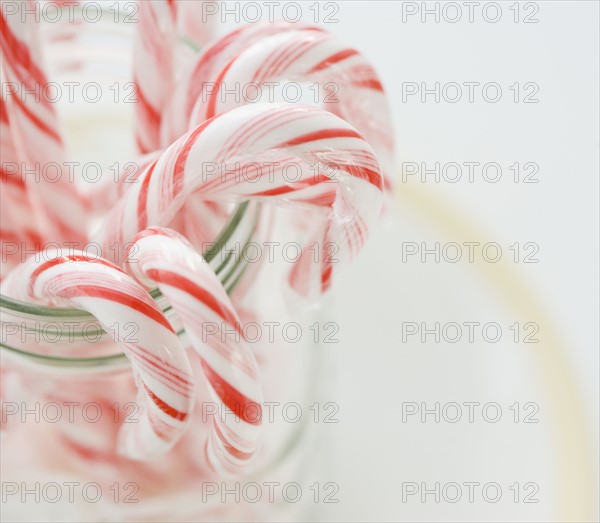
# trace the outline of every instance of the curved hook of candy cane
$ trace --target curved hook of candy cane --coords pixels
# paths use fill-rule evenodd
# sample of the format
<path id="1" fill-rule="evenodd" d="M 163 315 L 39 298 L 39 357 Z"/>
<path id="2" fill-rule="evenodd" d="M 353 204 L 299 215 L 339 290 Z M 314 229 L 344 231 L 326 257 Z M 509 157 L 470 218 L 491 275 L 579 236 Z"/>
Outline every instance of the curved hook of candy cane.
<path id="1" fill-rule="evenodd" d="M 268 86 L 279 86 L 286 97 L 308 99 L 345 120 L 360 132 L 374 149 L 384 172 L 385 188 L 391 192 L 394 148 L 392 123 L 389 106 L 382 84 L 372 64 L 360 53 L 330 33 L 306 28 L 289 31 L 284 25 L 279 32 L 270 32 L 249 42 L 234 55 L 211 71 L 212 76 L 203 80 L 212 87 L 198 97 L 190 117 L 190 129 L 210 118 L 239 106 L 258 101 L 261 92 Z M 303 82 L 306 86 L 304 94 L 300 86 Z M 234 89 L 237 96 L 230 95 Z"/>
<path id="2" fill-rule="evenodd" d="M 283 23 L 244 27 L 213 42 L 198 58 L 192 69 L 178 84 L 178 93 L 167 107 L 164 126 L 172 131 L 167 136 L 174 139 L 210 118 L 238 106 L 256 102 L 261 93 L 269 93 L 261 99 L 273 97 L 273 85 L 286 93 L 291 86 L 292 96 L 299 96 L 300 83 L 305 85 L 305 97 L 347 121 L 360 132 L 374 149 L 383 172 L 386 194 L 391 195 L 394 151 L 393 132 L 388 103 L 380 80 L 370 62 L 359 52 L 324 30 L 311 26 Z M 195 236 L 214 239 L 215 233 L 206 223 L 223 224 L 223 208 L 214 202 L 201 202 L 198 196 L 188 201 L 183 212 L 187 226 L 184 233 L 192 240 Z M 186 126 L 176 124 L 184 116 L 191 115 Z M 212 215 L 217 215 L 217 220 L 205 221 Z M 175 124 L 171 119 L 175 115 Z"/>
<path id="3" fill-rule="evenodd" d="M 108 246 L 128 242 L 139 232 L 149 226 L 168 226 L 185 203 L 187 197 L 193 193 L 206 200 L 243 201 L 251 199 L 314 210 L 315 223 L 312 241 L 303 246 L 290 274 L 290 286 L 299 294 L 308 298 L 316 296 L 330 288 L 334 266 L 337 271 L 360 251 L 379 216 L 382 200 L 382 175 L 374 153 L 362 136 L 349 124 L 331 113 L 310 107 L 287 104 L 256 104 L 237 108 L 205 122 L 178 140 L 140 175 L 140 183 L 134 185 L 123 197 L 104 222 L 95 237 L 103 247 L 103 252 L 111 252 Z"/>
<path id="4" fill-rule="evenodd" d="M 175 84 L 173 93 L 165 106 L 165 113 L 161 121 L 161 144 L 165 148 L 189 130 L 190 115 L 199 97 L 206 97 L 214 87 L 214 80 L 219 72 L 227 63 L 248 46 L 261 39 L 277 33 L 304 30 L 320 34 L 324 31 L 320 28 L 299 23 L 295 24 L 284 22 L 276 22 L 267 24 L 250 24 L 237 29 L 210 43 L 182 73 Z"/>
<path id="5" fill-rule="evenodd" d="M 2 292 L 16 299 L 35 301 L 46 305 L 71 306 L 91 313 L 121 347 L 130 360 L 138 388 L 139 419 L 137 423 L 123 424 L 119 434 L 118 452 L 131 459 L 142 460 L 161 454 L 171 449 L 187 429 L 193 409 L 195 397 L 191 366 L 185 351 L 172 327 L 145 289 L 119 268 L 104 259 L 91 257 L 80 251 L 71 251 L 67 254 L 53 248 L 21 264 L 8 275 L 2 285 Z"/>
<path id="6" fill-rule="evenodd" d="M 231 301 L 219 280 L 208 264 L 184 237 L 170 229 L 151 227 L 136 235 L 128 251 L 126 268 L 141 284 L 150 289 L 158 287 L 178 315 L 197 354 L 211 395 L 218 409 L 213 418 L 212 432 L 207 443 L 207 454 L 209 461 L 218 472 L 236 474 L 248 465 L 258 446 L 261 431 L 262 409 L 262 387 L 259 381 L 257 362 L 241 331 L 240 321 Z M 227 412 L 234 414 L 227 417 Z"/>

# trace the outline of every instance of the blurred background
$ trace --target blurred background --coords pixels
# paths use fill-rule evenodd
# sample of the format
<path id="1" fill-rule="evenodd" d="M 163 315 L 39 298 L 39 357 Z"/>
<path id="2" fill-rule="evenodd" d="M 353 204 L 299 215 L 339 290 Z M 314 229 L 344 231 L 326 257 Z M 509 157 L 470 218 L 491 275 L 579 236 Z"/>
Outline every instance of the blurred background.
<path id="1" fill-rule="evenodd" d="M 357 262 L 345 272 L 337 292 L 337 317 L 340 343 L 327 346 L 335 353 L 335 394 L 339 423 L 325 426 L 331 441 L 329 480 L 339 484 L 338 504 L 319 504 L 315 519 L 349 521 L 598 521 L 598 199 L 599 118 L 598 101 L 599 8 L 598 2 L 478 2 L 469 16 L 468 2 L 335 2 L 337 23 L 320 24 L 361 50 L 374 63 L 389 96 L 395 124 L 398 170 L 395 203 Z M 480 249 L 494 241 L 502 251 L 498 262 L 486 261 Z M 479 489 L 496 482 L 503 489 L 498 502 L 491 486 L 486 498 Z M 468 262 L 468 242 L 476 242 L 474 263 Z M 478 323 L 470 343 L 467 322 Z M 472 503 L 468 498 L 468 482 L 476 483 Z M 451 482 L 461 485 L 462 499 L 452 503 L 458 492 Z M 457 93 L 452 83 L 462 86 L 462 98 L 454 103 Z M 458 253 L 453 241 L 461 246 L 462 259 L 452 264 Z M 454 343 L 457 331 L 453 323 L 461 325 L 462 338 Z M 470 421 L 467 402 L 477 403 Z M 453 403 L 459 404 L 463 418 L 453 423 L 458 411 Z M 499 258 L 490 246 L 487 260 Z M 473 82 L 473 97 L 469 100 L 468 82 Z M 494 91 L 493 82 L 502 88 L 500 98 Z M 488 324 L 500 325 L 499 336 Z M 423 418 L 423 408 L 434 411 Z"/>

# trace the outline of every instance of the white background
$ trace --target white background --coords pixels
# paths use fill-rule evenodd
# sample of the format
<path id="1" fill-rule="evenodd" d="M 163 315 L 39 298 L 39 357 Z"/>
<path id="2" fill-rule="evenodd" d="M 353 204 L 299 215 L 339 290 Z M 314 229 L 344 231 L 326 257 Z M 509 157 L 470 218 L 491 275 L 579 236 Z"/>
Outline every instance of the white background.
<path id="1" fill-rule="evenodd" d="M 503 17 L 496 23 L 487 22 L 476 6 L 472 24 L 462 2 L 463 18 L 454 24 L 430 15 L 421 21 L 422 2 L 415 3 L 420 12 L 403 20 L 402 2 L 338 2 L 337 23 L 321 24 L 366 54 L 378 70 L 390 99 L 395 125 L 398 162 L 497 162 L 503 166 L 503 178 L 495 185 L 476 177 L 476 181 L 451 183 L 430 181 L 415 188 L 478 231 L 461 233 L 435 219 L 423 203 L 411 202 L 411 192 L 398 178 L 398 205 L 382 224 L 358 262 L 346 272 L 337 294 L 340 345 L 335 346 L 340 425 L 329 427 L 334 462 L 327 478 L 340 484 L 339 505 L 318 507 L 315 517 L 345 521 L 534 521 L 597 520 L 598 364 L 598 2 L 536 2 L 538 23 L 514 23 L 513 2 L 500 2 Z M 503 261 L 513 254 L 505 248 L 517 242 L 539 244 L 538 264 L 507 263 L 511 283 L 500 281 L 500 273 L 479 271 L 479 264 L 420 263 L 418 257 L 402 264 L 402 242 L 496 241 L 505 247 Z M 500 343 L 420 343 L 418 337 L 402 344 L 400 322 L 498 321 L 506 330 Z M 402 402 L 499 402 L 504 409 L 501 421 L 493 425 L 484 421 L 449 423 L 419 422 L 417 416 L 402 424 Z M 587 440 L 578 441 L 570 449 L 579 448 L 589 466 L 586 475 L 566 475 L 558 458 L 564 450 L 559 435 L 567 422 L 560 412 L 575 412 L 579 406 L 570 401 L 559 410 L 548 392 L 574 384 L 577 401 L 584 408 Z M 498 104 L 486 103 L 477 90 L 475 102 L 440 103 L 413 96 L 402 102 L 402 82 L 458 82 L 500 83 L 504 93 Z M 499 482 L 504 492 L 498 504 L 486 503 L 479 493 L 472 505 L 463 499 L 454 504 L 415 495 L 402 503 L 402 483 L 469 482 Z M 542 317 L 538 345 L 512 344 L 505 327 L 517 321 L 524 323 Z M 512 183 L 507 167 L 516 162 L 536 162 L 540 168 L 537 184 Z M 538 424 L 513 424 L 508 406 L 532 401 L 539 405 Z M 538 504 L 514 503 L 508 487 L 516 482 L 539 484 Z M 536 104 L 513 103 L 508 86 L 533 82 L 540 86 Z M 501 291 L 508 286 L 516 287 L 539 304 L 525 317 Z M 557 333 L 562 373 L 550 375 L 546 363 L 556 356 L 545 344 L 551 330 Z M 591 489 L 587 505 L 583 507 L 581 484 Z M 303 2 L 307 22 L 314 15 Z M 431 10 L 444 3 L 427 2 Z"/>

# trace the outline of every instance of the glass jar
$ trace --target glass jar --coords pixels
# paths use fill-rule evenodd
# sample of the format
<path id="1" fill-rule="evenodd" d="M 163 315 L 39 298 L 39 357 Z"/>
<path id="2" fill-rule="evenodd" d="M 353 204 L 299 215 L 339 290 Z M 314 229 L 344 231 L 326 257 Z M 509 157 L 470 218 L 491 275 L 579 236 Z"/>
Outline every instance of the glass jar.
<path id="1" fill-rule="evenodd" d="M 213 245 L 203 253 L 236 304 L 250 303 L 252 311 L 260 311 L 261 318 L 247 316 L 258 334 L 251 342 L 259 363 L 264 390 L 263 443 L 247 476 L 228 480 L 217 477 L 207 466 L 203 450 L 214 413 L 197 361 L 192 361 L 197 383 L 196 409 L 189 429 L 170 453 L 146 462 L 129 461 L 115 453 L 117 431 L 125 423 L 136 423 L 136 387 L 128 360 L 111 335 L 103 330 L 93 316 L 79 310 L 29 305 L 0 295 L 0 344 L 2 419 L 2 516 L 4 520 L 151 521 L 256 520 L 300 519 L 314 506 L 315 494 L 311 489 L 318 447 L 323 447 L 315 405 L 322 401 L 327 380 L 320 379 L 327 355 L 319 331 L 322 308 L 314 308 L 290 315 L 280 285 L 289 266 L 281 260 L 265 269 L 267 257 L 251 260 L 243 253 L 258 236 L 265 209 L 248 201 L 236 207 Z M 55 105 L 63 123 L 71 161 L 99 163 L 104 173 L 134 157 L 130 108 L 124 97 L 114 100 L 115 89 L 124 86 L 129 75 L 133 24 L 115 22 L 114 6 L 103 5 L 103 18 L 93 24 L 84 19 L 80 7 L 75 10 L 77 21 L 43 25 L 43 33 L 50 80 L 64 86 L 66 81 L 97 82 L 104 96 L 98 103 L 72 103 L 65 97 Z M 187 337 L 168 303 L 157 289 L 150 293 L 174 326 L 185 347 L 189 348 Z M 114 182 L 110 175 L 92 185 L 80 180 L 82 190 L 92 196 Z M 283 333 L 284 326 L 294 324 L 295 334 Z M 276 322 L 281 327 L 275 332 L 271 329 Z M 120 12 L 120 22 L 129 14 Z M 269 231 L 276 236 L 287 231 Z"/>
<path id="2" fill-rule="evenodd" d="M 251 341 L 259 362 L 265 398 L 262 447 L 255 458 L 256 468 L 249 476 L 224 481 L 207 469 L 203 451 L 214 409 L 199 368 L 194 368 L 197 386 L 196 407 L 190 429 L 171 452 L 150 462 L 133 462 L 115 454 L 117 432 L 123 423 L 136 423 L 136 389 L 128 359 L 92 316 L 76 310 L 40 307 L 0 297 L 0 355 L 2 370 L 2 471 L 5 520 L 20 520 L 26 504 L 29 519 L 99 521 L 193 521 L 238 519 L 262 521 L 299 515 L 312 506 L 313 493 L 308 490 L 314 482 L 308 480 L 320 441 L 319 424 L 314 422 L 314 405 L 323 404 L 325 380 L 320 379 L 327 351 L 306 327 L 317 323 L 318 310 L 294 316 L 293 322 L 305 334 L 268 337 L 263 322 L 251 322 L 264 331 Z M 246 227 L 258 210 L 244 203 L 232 217 L 221 238 Z M 273 292 L 262 294 L 278 314 L 266 313 L 263 317 L 283 325 L 291 322 Z M 156 289 L 151 293 L 173 325 L 178 323 L 165 299 Z M 222 281 L 244 268 L 238 266 L 247 262 L 242 260 L 218 272 Z M 217 242 L 220 248 L 204 256 L 217 261 L 231 243 Z M 189 344 L 182 328 L 178 333 L 186 348 Z"/>

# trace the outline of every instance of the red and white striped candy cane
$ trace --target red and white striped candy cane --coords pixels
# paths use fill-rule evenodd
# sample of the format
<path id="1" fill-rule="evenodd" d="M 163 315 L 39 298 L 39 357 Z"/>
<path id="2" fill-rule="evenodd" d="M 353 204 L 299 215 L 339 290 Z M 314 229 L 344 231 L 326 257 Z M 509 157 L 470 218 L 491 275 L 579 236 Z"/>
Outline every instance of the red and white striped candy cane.
<path id="1" fill-rule="evenodd" d="M 366 57 L 328 32 L 307 28 L 267 34 L 256 40 L 249 42 L 225 63 L 221 63 L 218 69 L 211 71 L 212 76 L 204 80 L 212 83 L 211 88 L 197 98 L 190 120 L 190 128 L 210 118 L 240 105 L 251 103 L 253 94 L 240 95 L 254 92 L 255 99 L 267 85 L 279 86 L 284 98 L 291 96 L 294 101 L 303 95 L 306 101 L 315 102 L 325 109 L 343 118 L 360 132 L 374 149 L 385 175 L 386 188 L 391 189 L 391 176 L 393 165 L 393 132 L 388 103 L 380 80 L 375 70 Z M 300 84 L 305 84 L 303 93 Z"/>
<path id="2" fill-rule="evenodd" d="M 167 299 L 180 319 L 193 347 L 200 357 L 201 365 L 212 397 L 219 406 L 219 411 L 213 419 L 214 423 L 207 450 L 209 459 L 216 470 L 234 473 L 246 466 L 256 450 L 260 434 L 261 419 L 262 389 L 258 379 L 258 368 L 252 352 L 241 332 L 240 322 L 232 303 L 221 283 L 211 268 L 186 239 L 173 230 L 155 227 L 151 227 L 138 234 L 128 250 L 127 269 L 140 283 L 150 289 L 157 287 Z M 224 414 L 229 410 L 235 414 L 234 420 Z"/>
<path id="3" fill-rule="evenodd" d="M 139 391 L 140 418 L 138 423 L 124 424 L 120 432 L 119 452 L 132 459 L 143 459 L 163 453 L 172 448 L 187 428 L 194 405 L 194 387 L 190 363 L 183 347 L 168 321 L 144 288 L 112 263 L 99 258 L 92 258 L 77 250 L 65 254 L 60 250 L 52 249 L 21 264 L 8 275 L 2 286 L 2 292 L 15 299 L 40 302 L 47 305 L 70 306 L 90 312 L 122 348 L 131 361 Z"/>
<path id="4" fill-rule="evenodd" d="M 364 139 L 352 126 L 331 113 L 310 107 L 287 104 L 256 104 L 238 108 L 207 121 L 179 139 L 142 173 L 140 181 L 125 194 L 97 233 L 96 240 L 109 252 L 108 246 L 127 243 L 140 231 L 150 226 L 167 226 L 177 214 L 190 194 L 195 193 L 205 200 L 238 201 L 253 199 L 281 204 L 298 205 L 315 209 L 315 229 L 312 241 L 305 245 L 291 272 L 290 283 L 297 292 L 305 296 L 314 295 L 329 289 L 334 265 L 340 267 L 349 261 L 363 246 L 380 211 L 382 198 L 382 176 L 374 152 Z"/>
<path id="5" fill-rule="evenodd" d="M 160 1 L 138 1 L 138 19 L 134 40 L 134 52 L 133 69 L 134 81 L 137 86 L 137 102 L 135 106 L 135 136 L 138 149 L 141 153 L 145 154 L 159 149 L 159 132 L 163 108 L 173 81 L 173 50 L 176 44 L 175 19 L 174 7 L 172 2 Z"/>
<path id="6" fill-rule="evenodd" d="M 193 60 L 198 48 L 204 45 L 212 36 L 212 25 L 202 19 L 206 17 L 202 1 L 153 0 L 153 1 L 138 1 L 138 19 L 134 41 L 134 80 L 137 86 L 137 94 L 138 102 L 135 108 L 135 129 L 136 141 L 139 151 L 145 154 L 160 149 L 159 132 L 165 106 L 180 68 L 186 67 L 189 60 Z"/>
<path id="7" fill-rule="evenodd" d="M 213 39 L 218 20 L 214 15 L 214 10 L 218 8 L 214 0 L 197 0 L 193 1 L 183 0 L 167 0 L 174 13 L 177 37 L 177 44 L 174 50 L 175 79 L 181 71 L 189 69 L 190 64 L 194 62 L 199 52 Z"/>
<path id="8" fill-rule="evenodd" d="M 187 129 L 191 129 L 205 120 L 251 100 L 240 93 L 258 93 L 277 84 L 286 93 L 291 86 L 294 97 L 298 85 L 304 84 L 305 98 L 318 102 L 325 109 L 343 118 L 356 128 L 373 147 L 383 171 L 385 187 L 390 191 L 393 168 L 393 134 L 388 105 L 381 82 L 372 66 L 364 56 L 329 33 L 315 27 L 284 23 L 245 27 L 216 41 L 199 56 L 192 70 L 178 84 L 178 91 L 167 110 L 164 130 L 173 139 L 187 127 L 178 124 L 194 105 Z M 190 237 L 189 229 L 202 230 L 201 237 L 214 238 L 214 232 L 202 218 L 207 215 L 223 213 L 214 204 L 212 209 L 205 209 L 206 205 L 194 198 L 186 204 L 184 212 L 188 226 L 186 236 Z M 210 222 L 221 224 L 223 219 Z"/>
<path id="9" fill-rule="evenodd" d="M 0 46 L 2 53 L 2 65 L 8 95 L 6 107 L 10 118 L 10 128 L 19 159 L 30 172 L 25 180 L 32 202 L 45 213 L 38 225 L 46 237 L 56 241 L 66 240 L 83 243 L 86 236 L 86 202 L 78 193 L 76 185 L 70 182 L 64 171 L 66 156 L 57 116 L 52 103 L 44 96 L 37 96 L 48 82 L 41 65 L 41 55 L 39 39 L 39 27 L 31 13 L 37 7 L 37 3 L 24 0 L 12 2 L 2 1 L 0 13 Z M 52 182 L 42 176 L 37 182 L 33 173 L 46 168 L 52 163 Z M 23 16 L 25 8 L 29 10 L 30 16 Z"/>
<path id="10" fill-rule="evenodd" d="M 166 106 L 161 129 L 161 144 L 166 147 L 190 129 L 190 116 L 198 99 L 203 98 L 215 87 L 214 79 L 226 64 L 250 45 L 266 37 L 283 32 L 303 30 L 318 33 L 323 32 L 320 28 L 298 24 L 291 24 L 284 22 L 277 22 L 270 24 L 246 25 L 216 40 L 206 48 L 182 74 L 174 87 L 174 92 Z M 186 227 L 180 231 L 197 247 L 201 242 L 213 241 L 225 222 L 229 209 L 220 202 L 203 202 L 193 197 L 182 210 L 183 221 Z M 206 11 L 210 13 L 214 8 L 212 7 Z"/>

